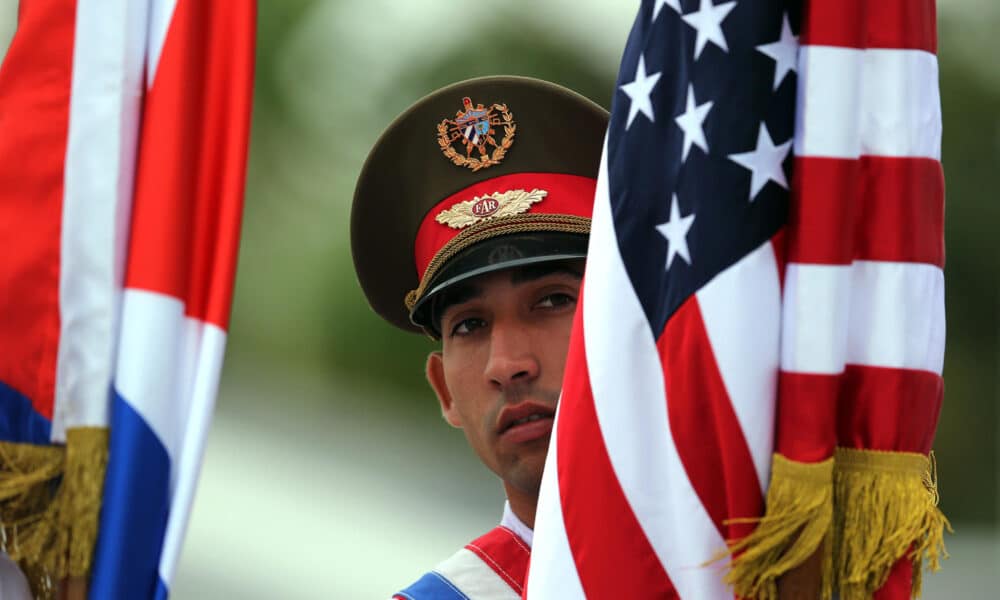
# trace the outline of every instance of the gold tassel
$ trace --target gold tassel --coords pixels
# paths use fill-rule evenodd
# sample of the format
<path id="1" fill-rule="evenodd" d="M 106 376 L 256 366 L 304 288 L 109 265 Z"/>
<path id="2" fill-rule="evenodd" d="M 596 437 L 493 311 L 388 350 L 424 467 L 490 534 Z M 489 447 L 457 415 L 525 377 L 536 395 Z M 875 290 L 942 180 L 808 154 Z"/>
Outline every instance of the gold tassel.
<path id="1" fill-rule="evenodd" d="M 60 581 L 68 577 L 83 577 L 89 574 L 95 542 L 108 452 L 108 432 L 106 428 L 82 427 L 67 430 L 67 441 L 65 447 L 0 442 L 0 532 L 3 550 L 19 564 L 28 577 L 36 598 L 45 599 L 54 597 Z"/>
<path id="2" fill-rule="evenodd" d="M 929 571 L 940 569 L 940 560 L 947 557 L 943 541 L 944 529 L 951 531 L 950 524 L 939 508 L 934 458 L 917 453 L 892 452 L 838 448 L 835 455 L 834 483 L 835 491 L 835 571 L 841 600 L 867 600 L 884 585 L 894 564 L 904 557 L 913 562 L 913 598 L 920 595 L 921 569 L 926 559 Z"/>
<path id="3" fill-rule="evenodd" d="M 758 600 L 776 600 L 778 596 L 778 578 L 806 561 L 822 546 L 820 599 L 829 599 L 832 594 L 832 560 L 830 538 L 833 511 L 832 500 L 832 482 L 833 458 L 817 463 L 799 463 L 774 453 L 772 464 L 772 474 L 766 501 L 767 512 L 761 519 L 738 519 L 730 522 L 757 523 L 756 529 L 746 537 L 730 544 L 729 551 L 734 557 L 725 579 L 740 597 Z"/>

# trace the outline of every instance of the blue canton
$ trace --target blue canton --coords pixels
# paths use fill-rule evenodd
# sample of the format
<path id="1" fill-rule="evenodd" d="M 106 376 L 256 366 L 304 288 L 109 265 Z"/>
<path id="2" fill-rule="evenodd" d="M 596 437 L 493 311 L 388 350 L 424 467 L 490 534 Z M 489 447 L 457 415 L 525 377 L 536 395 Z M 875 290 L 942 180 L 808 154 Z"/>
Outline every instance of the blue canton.
<path id="1" fill-rule="evenodd" d="M 645 0 L 628 39 L 614 96 L 608 136 L 607 164 L 611 206 L 621 255 L 656 339 L 679 306 L 712 278 L 775 235 L 787 220 L 796 91 L 796 61 L 798 42 L 791 28 L 800 22 L 801 4 L 794 1 L 740 0 L 715 3 L 710 0 Z"/>

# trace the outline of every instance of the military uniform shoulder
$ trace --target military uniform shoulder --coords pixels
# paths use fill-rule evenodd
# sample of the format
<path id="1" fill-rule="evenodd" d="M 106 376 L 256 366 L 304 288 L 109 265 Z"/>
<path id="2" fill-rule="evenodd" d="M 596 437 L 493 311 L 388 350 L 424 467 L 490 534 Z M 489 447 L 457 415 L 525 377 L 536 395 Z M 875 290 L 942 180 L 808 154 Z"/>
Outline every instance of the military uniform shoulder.
<path id="1" fill-rule="evenodd" d="M 471 542 L 408 587 L 392 597 L 397 600 L 518 600 L 522 594 L 531 550 L 516 534 L 504 527 L 497 527 Z"/>

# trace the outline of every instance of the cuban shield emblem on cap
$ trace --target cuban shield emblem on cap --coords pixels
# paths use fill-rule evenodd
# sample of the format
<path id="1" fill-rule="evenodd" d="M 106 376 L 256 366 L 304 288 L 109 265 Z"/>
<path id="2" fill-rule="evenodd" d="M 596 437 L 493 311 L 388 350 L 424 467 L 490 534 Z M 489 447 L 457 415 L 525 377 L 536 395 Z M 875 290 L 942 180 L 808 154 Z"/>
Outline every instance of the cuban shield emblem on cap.
<path id="1" fill-rule="evenodd" d="M 487 107 L 482 104 L 474 104 L 469 97 L 463 97 L 463 110 L 458 110 L 454 119 L 444 119 L 437 126 L 439 146 L 446 157 L 459 166 L 463 166 L 475 171 L 498 164 L 503 160 L 507 151 L 512 145 L 516 130 L 516 126 L 511 113 L 505 104 L 493 104 Z M 502 127 L 503 137 L 498 139 L 498 134 Z"/>

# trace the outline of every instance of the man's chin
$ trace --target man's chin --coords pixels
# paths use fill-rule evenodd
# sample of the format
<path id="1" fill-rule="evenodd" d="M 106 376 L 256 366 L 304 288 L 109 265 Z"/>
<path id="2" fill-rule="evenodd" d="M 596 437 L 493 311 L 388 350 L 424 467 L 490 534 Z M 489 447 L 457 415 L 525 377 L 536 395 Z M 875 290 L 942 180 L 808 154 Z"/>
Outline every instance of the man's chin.
<path id="1" fill-rule="evenodd" d="M 540 486 L 548 448 L 549 436 L 524 445 L 520 450 L 512 464 L 505 472 L 503 478 L 506 482 L 527 494 L 537 496 Z"/>

